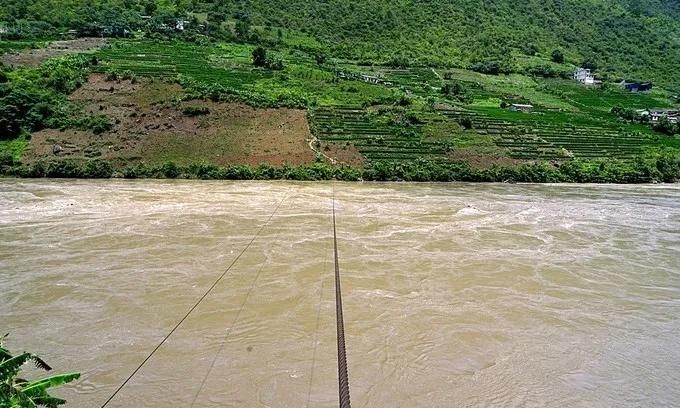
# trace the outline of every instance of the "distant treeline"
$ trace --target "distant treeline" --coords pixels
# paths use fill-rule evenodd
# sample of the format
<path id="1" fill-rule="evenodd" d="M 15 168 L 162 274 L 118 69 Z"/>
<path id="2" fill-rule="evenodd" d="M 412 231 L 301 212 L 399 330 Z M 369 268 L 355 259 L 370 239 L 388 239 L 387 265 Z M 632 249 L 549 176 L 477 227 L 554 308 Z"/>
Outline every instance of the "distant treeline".
<path id="1" fill-rule="evenodd" d="M 651 158 L 627 162 L 611 160 L 585 161 L 575 160 L 558 163 L 538 163 L 524 164 L 512 167 L 494 167 L 486 169 L 476 169 L 465 163 L 422 160 L 410 161 L 375 161 L 363 168 L 332 166 L 322 162 L 311 165 L 294 167 L 289 166 L 277 167 L 266 165 L 256 166 L 234 165 L 223 167 L 204 163 L 181 165 L 171 162 L 156 165 L 134 164 L 117 170 L 110 162 L 98 159 L 92 160 L 68 159 L 56 161 L 40 161 L 30 165 L 22 165 L 6 160 L 0 164 L 0 174 L 16 177 L 91 178 L 149 178 L 223 180 L 297 180 L 316 181 L 320 180 L 363 181 L 464 182 L 578 183 L 633 183 L 676 182 L 680 180 L 680 155 L 670 151 L 665 151 Z"/>

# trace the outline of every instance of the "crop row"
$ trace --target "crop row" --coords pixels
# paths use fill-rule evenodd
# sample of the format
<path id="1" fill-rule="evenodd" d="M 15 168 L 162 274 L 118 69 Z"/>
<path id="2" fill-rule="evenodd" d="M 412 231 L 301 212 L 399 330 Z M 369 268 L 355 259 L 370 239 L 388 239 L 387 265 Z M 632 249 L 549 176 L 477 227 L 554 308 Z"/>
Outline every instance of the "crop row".
<path id="1" fill-rule="evenodd" d="M 401 129 L 394 126 L 380 125 L 372 122 L 364 116 L 365 111 L 359 108 L 358 107 L 318 108 L 312 115 L 313 122 L 316 133 L 321 141 L 329 143 L 352 143 L 366 157 L 370 160 L 386 159 L 393 160 L 410 160 L 425 157 L 433 159 L 442 159 L 446 157 L 447 148 L 445 144 L 441 143 L 422 142 L 416 131 L 411 128 L 411 133 L 403 133 Z"/>

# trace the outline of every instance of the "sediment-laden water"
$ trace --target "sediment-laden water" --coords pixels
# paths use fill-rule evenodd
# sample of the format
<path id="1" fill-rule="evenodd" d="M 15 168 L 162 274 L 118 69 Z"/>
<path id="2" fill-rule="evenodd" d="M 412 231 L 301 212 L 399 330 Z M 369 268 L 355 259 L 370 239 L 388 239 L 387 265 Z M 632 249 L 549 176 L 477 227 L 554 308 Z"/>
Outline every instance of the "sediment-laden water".
<path id="1" fill-rule="evenodd" d="M 82 371 L 81 381 L 57 391 L 74 407 L 100 407 L 252 241 L 216 287 L 108 406 L 112 407 L 337 407 L 337 378 L 331 208 L 335 196 L 351 394 L 354 407 L 670 407 L 680 403 L 680 186 L 271 183 L 33 180 L 0 180 L 0 331 L 10 332 L 9 347 L 39 353 L 58 371 Z"/>

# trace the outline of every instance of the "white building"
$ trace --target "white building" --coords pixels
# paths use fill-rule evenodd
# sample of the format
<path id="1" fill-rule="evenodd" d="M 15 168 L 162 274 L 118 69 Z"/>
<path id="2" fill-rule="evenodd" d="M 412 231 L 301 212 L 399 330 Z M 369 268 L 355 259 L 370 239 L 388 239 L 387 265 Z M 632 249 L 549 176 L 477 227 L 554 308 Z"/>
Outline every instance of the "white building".
<path id="1" fill-rule="evenodd" d="M 594 75 L 592 73 L 590 69 L 580 68 L 578 68 L 575 72 L 573 77 L 575 81 L 587 85 L 591 85 L 595 83 Z"/>
<path id="2" fill-rule="evenodd" d="M 534 108 L 534 106 L 529 104 L 511 104 L 510 109 L 511 111 L 526 112 L 532 112 Z"/>

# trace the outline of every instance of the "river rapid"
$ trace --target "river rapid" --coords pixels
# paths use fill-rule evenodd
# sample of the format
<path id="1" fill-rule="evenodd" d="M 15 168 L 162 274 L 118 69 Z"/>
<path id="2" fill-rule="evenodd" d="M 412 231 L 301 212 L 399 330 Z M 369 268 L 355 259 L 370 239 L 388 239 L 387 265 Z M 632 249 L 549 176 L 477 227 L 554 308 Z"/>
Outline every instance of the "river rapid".
<path id="1" fill-rule="evenodd" d="M 223 274 L 223 278 L 107 406 L 112 407 L 335 407 L 338 402 L 332 208 L 335 203 L 350 386 L 353 407 L 680 407 L 680 186 L 297 183 L 274 182 L 7 180 L 0 181 L 0 332 L 10 332 L 8 347 L 38 353 L 59 372 L 81 371 L 81 380 L 55 391 L 75 408 L 100 407 Z"/>

